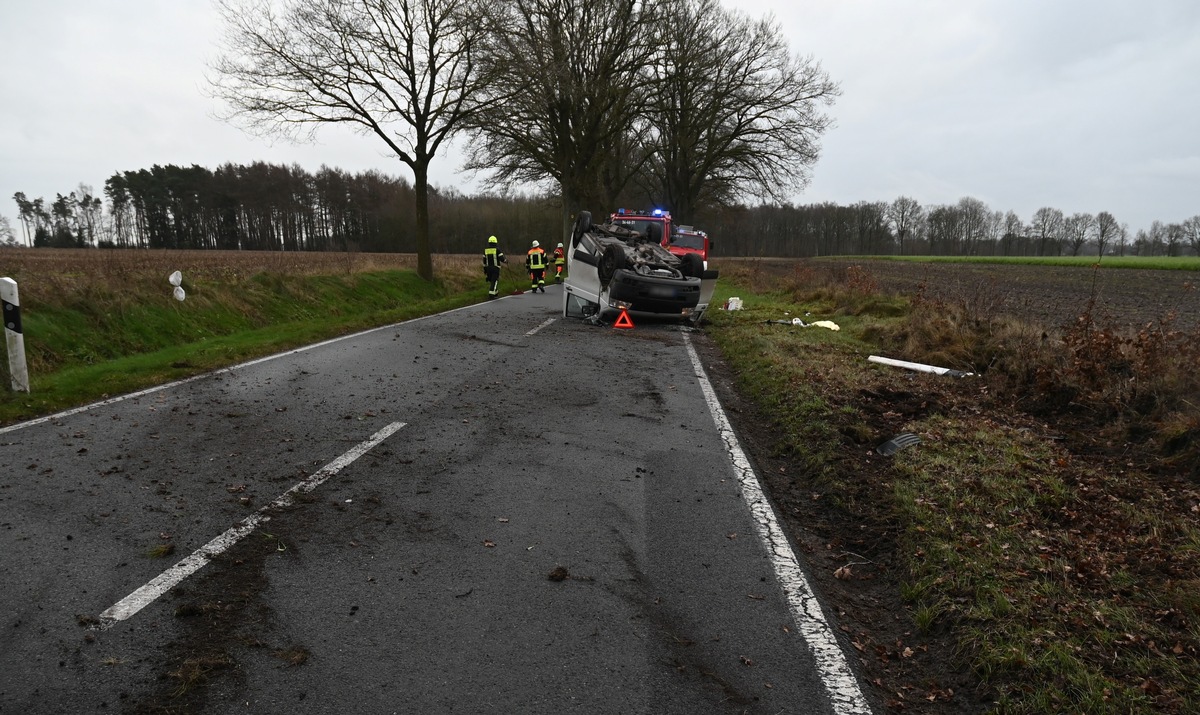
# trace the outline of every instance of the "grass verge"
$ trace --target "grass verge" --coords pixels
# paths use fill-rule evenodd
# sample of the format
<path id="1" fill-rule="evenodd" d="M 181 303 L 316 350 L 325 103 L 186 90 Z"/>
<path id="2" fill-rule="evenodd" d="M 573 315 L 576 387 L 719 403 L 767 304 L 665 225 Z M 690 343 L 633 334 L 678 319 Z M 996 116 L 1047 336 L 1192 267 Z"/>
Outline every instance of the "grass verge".
<path id="1" fill-rule="evenodd" d="M 0 425 L 11 423 L 193 375 L 327 339 L 479 302 L 485 297 L 482 277 L 469 257 L 440 257 L 437 282 L 422 281 L 412 270 L 387 268 L 370 272 L 345 272 L 343 259 L 321 271 L 319 266 L 301 270 L 290 264 L 282 270 L 222 269 L 207 264 L 184 273 L 185 301 L 173 300 L 165 279 L 167 263 L 115 265 L 122 257 L 96 251 L 60 255 L 58 264 L 44 264 L 44 251 L 37 254 L 43 262 L 27 264 L 22 273 L 29 290 L 22 289 L 22 314 L 31 392 L 0 392 Z M 145 260 L 139 252 L 129 252 L 128 262 Z M 175 263 L 185 262 L 191 253 L 184 253 Z"/>
<path id="2" fill-rule="evenodd" d="M 817 263 L 780 273 L 723 269 L 722 295 L 743 297 L 747 310 L 712 312 L 710 332 L 747 394 L 769 419 L 770 455 L 782 465 L 766 478 L 780 512 L 799 515 L 813 499 L 822 504 L 808 528 L 839 549 L 850 543 L 890 586 L 905 625 L 894 634 L 875 633 L 875 649 L 854 636 L 868 678 L 891 708 L 908 712 L 1101 713 L 1200 713 L 1200 557 L 1200 491 L 1187 462 L 1168 457 L 1171 425 L 1194 425 L 1195 414 L 1184 344 L 1134 334 L 1118 335 L 1085 316 L 1077 326 L 1046 336 L 1041 326 L 1022 326 L 1000 316 L 985 320 L 968 306 L 932 305 L 880 294 L 868 274 L 850 271 L 828 281 Z M 864 359 L 873 352 L 975 370 L 977 377 L 958 380 L 873 366 Z M 846 613 L 862 602 L 865 583 L 845 572 L 822 581 L 822 591 Z M 919 436 L 921 443 L 884 459 L 872 448 L 903 431 Z M 1154 386 L 1152 404 L 1142 411 L 1126 403 L 1130 379 Z M 780 323 L 794 318 L 832 320 L 840 332 Z M 958 662 L 970 665 L 969 678 L 947 683 Z M 1158 372 L 1153 381 L 1141 363 Z"/>

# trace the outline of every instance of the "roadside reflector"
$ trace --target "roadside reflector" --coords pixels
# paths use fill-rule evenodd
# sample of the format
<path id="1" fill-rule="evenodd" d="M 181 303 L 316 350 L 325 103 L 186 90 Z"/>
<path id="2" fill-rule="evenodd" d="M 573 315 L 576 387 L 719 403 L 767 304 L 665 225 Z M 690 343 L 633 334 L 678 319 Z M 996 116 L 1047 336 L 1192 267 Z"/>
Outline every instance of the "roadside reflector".
<path id="1" fill-rule="evenodd" d="M 631 329 L 635 327 L 630 318 L 627 311 L 623 309 L 620 314 L 613 327 L 616 328 Z"/>

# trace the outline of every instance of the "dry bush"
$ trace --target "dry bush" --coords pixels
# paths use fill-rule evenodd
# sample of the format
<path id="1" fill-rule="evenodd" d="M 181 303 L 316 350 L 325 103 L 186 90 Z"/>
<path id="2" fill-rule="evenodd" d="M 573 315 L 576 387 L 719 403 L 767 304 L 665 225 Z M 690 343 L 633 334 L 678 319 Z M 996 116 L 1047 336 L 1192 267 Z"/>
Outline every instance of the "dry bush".
<path id="1" fill-rule="evenodd" d="M 1040 404 L 1053 410 L 1084 413 L 1096 421 L 1102 434 L 1135 442 L 1148 442 L 1172 462 L 1186 464 L 1194 474 L 1200 463 L 1200 375 L 1195 368 L 1200 362 L 1200 329 L 1188 331 L 1174 329 L 1175 316 L 1168 315 L 1135 331 L 1117 328 L 1110 322 L 1097 321 L 1092 305 L 1062 332 L 1061 351 L 1038 365 L 1032 383 L 1038 395 L 1053 398 Z"/>
<path id="2" fill-rule="evenodd" d="M 1200 330 L 1176 330 L 1173 314 L 1137 330 L 1119 328 L 1114 320 L 1099 316 L 1094 299 L 1072 324 L 1057 329 L 1020 319 L 1008 312 L 1008 297 L 981 289 L 961 292 L 953 299 L 930 299 L 919 289 L 906 316 L 872 337 L 907 359 L 982 374 L 992 394 L 1042 418 L 1053 419 L 1085 435 L 1101 449 L 1135 449 L 1196 473 L 1200 463 L 1200 373 L 1194 367 L 1200 363 Z"/>
<path id="3" fill-rule="evenodd" d="M 785 289 L 792 282 L 791 275 L 802 266 L 794 259 L 729 257 L 721 259 L 720 264 L 711 266 L 720 270 L 721 280 L 742 285 L 756 292 L 769 293 Z"/>
<path id="4" fill-rule="evenodd" d="M 1005 373 L 1019 372 L 1029 355 L 1038 353 L 1044 347 L 1041 328 L 1016 318 L 999 309 L 1005 299 L 977 290 L 959 293 L 952 299 L 931 299 L 923 283 L 912 300 L 908 315 L 884 335 L 887 345 L 909 359 L 968 372 L 983 373 L 995 370 Z"/>
<path id="5" fill-rule="evenodd" d="M 873 295 L 879 292 L 879 282 L 870 271 L 858 265 L 846 266 L 844 282 L 846 290 L 856 294 L 865 295 Z"/>
<path id="6" fill-rule="evenodd" d="M 814 305 L 814 312 L 836 315 L 891 317 L 902 315 L 905 311 L 904 300 L 893 295 L 886 295 L 881 291 L 880 284 L 873 272 L 859 265 L 845 266 L 831 263 L 802 261 L 794 267 L 787 289 L 793 302 Z"/>

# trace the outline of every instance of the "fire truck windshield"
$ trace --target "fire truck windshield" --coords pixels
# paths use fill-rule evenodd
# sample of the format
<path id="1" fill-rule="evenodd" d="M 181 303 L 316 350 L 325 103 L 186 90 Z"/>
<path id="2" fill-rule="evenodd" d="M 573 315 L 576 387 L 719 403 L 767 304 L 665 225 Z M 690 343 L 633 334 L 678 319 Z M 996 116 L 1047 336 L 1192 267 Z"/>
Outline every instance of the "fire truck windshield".
<path id="1" fill-rule="evenodd" d="M 702 250 L 705 248 L 703 235 L 698 233 L 675 233 L 672 245 L 676 247 L 698 250 Z"/>

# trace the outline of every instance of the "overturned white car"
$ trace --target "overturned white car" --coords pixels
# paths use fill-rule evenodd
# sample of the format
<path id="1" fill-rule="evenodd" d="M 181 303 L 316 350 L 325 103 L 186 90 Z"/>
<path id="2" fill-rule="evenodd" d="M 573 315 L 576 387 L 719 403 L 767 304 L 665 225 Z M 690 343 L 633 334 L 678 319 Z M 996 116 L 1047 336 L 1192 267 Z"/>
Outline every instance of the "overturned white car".
<path id="1" fill-rule="evenodd" d="M 592 225 L 590 212 L 581 211 L 576 220 L 566 252 L 567 272 L 563 294 L 563 316 L 568 317 L 603 319 L 625 310 L 635 315 L 652 315 L 681 318 L 698 325 L 714 294 L 718 271 L 706 269 L 700 254 L 674 255 L 661 245 L 661 236 L 654 236 L 653 224 L 645 234 L 613 224 Z"/>

